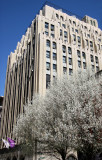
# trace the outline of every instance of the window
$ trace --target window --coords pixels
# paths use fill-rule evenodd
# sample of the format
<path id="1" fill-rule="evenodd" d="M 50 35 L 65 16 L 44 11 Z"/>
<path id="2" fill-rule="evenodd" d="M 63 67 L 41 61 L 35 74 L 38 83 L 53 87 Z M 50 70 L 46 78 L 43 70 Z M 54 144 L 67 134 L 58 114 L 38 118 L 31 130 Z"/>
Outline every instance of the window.
<path id="1" fill-rule="evenodd" d="M 86 28 L 88 27 L 84 26 L 85 29 L 88 29 Z"/>
<path id="2" fill-rule="evenodd" d="M 77 40 L 78 38 L 78 43 L 81 43 L 81 39 L 78 35 Z"/>
<path id="3" fill-rule="evenodd" d="M 76 22 L 74 21 L 73 20 L 73 25 L 77 26 L 76 25 Z"/>
<path id="4" fill-rule="evenodd" d="M 48 36 L 50 34 L 46 31 L 45 30 L 45 34 Z"/>
<path id="5" fill-rule="evenodd" d="M 95 58 L 96 63 L 98 63 L 98 57 L 96 55 Z"/>
<path id="6" fill-rule="evenodd" d="M 94 66 L 94 65 L 91 65 L 92 69 L 93 71 L 95 67 Z"/>
<path id="7" fill-rule="evenodd" d="M 60 15 L 56 14 L 56 18 L 59 18 L 59 16 Z"/>
<path id="8" fill-rule="evenodd" d="M 63 63 L 66 63 L 66 56 L 63 56 Z"/>
<path id="9" fill-rule="evenodd" d="M 96 32 L 95 30 L 95 34 L 98 34 L 97 30 Z"/>
<path id="10" fill-rule="evenodd" d="M 88 34 L 87 35 L 90 39 L 90 34 Z"/>
<path id="11" fill-rule="evenodd" d="M 71 47 L 68 47 L 68 53 L 71 54 L 72 54 L 72 50 Z"/>
<path id="12" fill-rule="evenodd" d="M 60 36 L 62 36 L 62 29 L 60 29 Z"/>
<path id="13" fill-rule="evenodd" d="M 50 47 L 50 41 L 48 40 L 46 40 L 46 46 L 49 47 Z"/>
<path id="14" fill-rule="evenodd" d="M 72 26 L 72 32 L 74 32 L 74 28 Z"/>
<path id="15" fill-rule="evenodd" d="M 50 63 L 48 62 L 46 62 L 46 70 L 50 70 Z"/>
<path id="16" fill-rule="evenodd" d="M 62 23 L 58 22 L 59 26 L 61 26 L 61 24 Z"/>
<path id="17" fill-rule="evenodd" d="M 57 65 L 55 64 L 53 64 L 53 71 L 55 71 L 56 73 L 57 69 Z"/>
<path id="18" fill-rule="evenodd" d="M 63 16 L 60 16 L 60 17 L 63 22 Z"/>
<path id="19" fill-rule="evenodd" d="M 93 23 L 91 19 L 90 22 L 92 26 L 93 24 Z"/>
<path id="20" fill-rule="evenodd" d="M 82 52 L 82 55 L 83 59 L 86 59 L 86 55 L 85 52 Z"/>
<path id="21" fill-rule="evenodd" d="M 50 51 L 46 51 L 46 58 L 50 58 Z"/>
<path id="22" fill-rule="evenodd" d="M 53 74 L 53 80 L 55 80 L 55 76 Z"/>
<path id="23" fill-rule="evenodd" d="M 72 75 L 73 71 L 70 67 L 69 70 L 69 75 Z"/>
<path id="24" fill-rule="evenodd" d="M 99 37 L 98 41 L 101 42 L 101 39 Z"/>
<path id="25" fill-rule="evenodd" d="M 94 42 L 90 41 L 90 47 L 93 48 L 93 43 Z"/>
<path id="26" fill-rule="evenodd" d="M 51 32 L 51 37 L 55 38 L 54 37 L 54 34 L 52 33 Z"/>
<path id="27" fill-rule="evenodd" d="M 53 60 L 56 60 L 57 58 L 57 54 L 55 53 L 53 53 Z"/>
<path id="28" fill-rule="evenodd" d="M 98 72 L 99 71 L 99 67 L 97 65 L 96 67 L 96 71 Z"/>
<path id="29" fill-rule="evenodd" d="M 93 25 L 96 26 L 95 23 L 95 21 L 93 21 Z"/>
<path id="30" fill-rule="evenodd" d="M 69 58 L 69 65 L 72 65 L 72 58 Z"/>
<path id="31" fill-rule="evenodd" d="M 78 31 L 79 30 L 75 29 L 75 32 L 78 33 Z"/>
<path id="32" fill-rule="evenodd" d="M 81 51 L 77 50 L 77 56 L 80 58 L 81 57 L 80 52 Z"/>
<path id="33" fill-rule="evenodd" d="M 48 29 L 49 27 L 49 25 L 46 21 L 45 23 L 45 28 Z"/>
<path id="34" fill-rule="evenodd" d="M 73 34 L 73 40 L 76 41 L 76 35 Z"/>
<path id="35" fill-rule="evenodd" d="M 67 72 L 67 68 L 65 67 L 63 67 L 63 73 L 66 73 Z"/>
<path id="36" fill-rule="evenodd" d="M 56 49 L 56 44 L 57 43 L 53 42 L 53 49 Z"/>
<path id="37" fill-rule="evenodd" d="M 54 25 L 51 24 L 51 31 L 54 31 Z"/>
<path id="38" fill-rule="evenodd" d="M 78 67 L 81 68 L 81 61 L 78 61 Z"/>
<path id="39" fill-rule="evenodd" d="M 63 53 L 66 53 L 66 46 L 63 45 L 62 48 Z"/>
<path id="40" fill-rule="evenodd" d="M 86 69 L 86 62 L 83 62 L 83 68 Z"/>
<path id="41" fill-rule="evenodd" d="M 69 22 L 71 25 L 71 20 L 69 18 Z"/>
<path id="42" fill-rule="evenodd" d="M 61 25 L 65 28 L 66 28 L 66 25 L 64 24 Z"/>
<path id="43" fill-rule="evenodd" d="M 86 38 L 86 44 L 88 47 L 88 40 Z"/>
<path id="44" fill-rule="evenodd" d="M 50 82 L 50 75 L 46 74 L 46 88 L 49 86 Z"/>
<path id="45" fill-rule="evenodd" d="M 90 55 L 91 62 L 94 62 L 94 58 L 93 55 Z"/>
<path id="46" fill-rule="evenodd" d="M 67 38 L 67 33 L 68 32 L 64 31 L 64 38 Z"/>

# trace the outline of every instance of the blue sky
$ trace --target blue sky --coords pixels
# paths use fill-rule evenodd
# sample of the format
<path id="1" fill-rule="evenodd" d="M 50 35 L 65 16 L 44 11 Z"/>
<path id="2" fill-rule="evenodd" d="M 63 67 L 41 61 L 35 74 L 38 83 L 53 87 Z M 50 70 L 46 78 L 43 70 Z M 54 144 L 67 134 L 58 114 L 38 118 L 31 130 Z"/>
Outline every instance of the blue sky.
<path id="1" fill-rule="evenodd" d="M 45 2 L 45 0 L 0 0 L 0 96 L 4 95 L 5 81 L 6 75 L 6 71 L 8 55 L 16 49 L 17 42 L 20 41 L 20 40 L 22 36 L 23 35 L 33 19 L 40 9 Z M 99 26 L 100 27 L 102 31 L 102 0 L 57 0 L 52 0 L 48 1 L 51 2 L 65 9 L 82 17 L 84 17 L 84 15 L 87 15 L 94 18 L 98 20 Z"/>

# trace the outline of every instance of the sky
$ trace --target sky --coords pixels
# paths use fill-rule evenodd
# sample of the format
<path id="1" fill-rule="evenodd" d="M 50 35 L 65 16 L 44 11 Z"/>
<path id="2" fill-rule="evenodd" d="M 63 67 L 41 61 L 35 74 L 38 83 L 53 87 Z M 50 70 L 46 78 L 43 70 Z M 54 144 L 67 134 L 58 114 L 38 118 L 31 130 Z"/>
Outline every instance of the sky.
<path id="1" fill-rule="evenodd" d="M 44 0 L 0 0 L 0 96 L 3 96 L 4 94 L 5 82 L 6 76 L 6 72 L 8 55 L 10 55 L 10 52 L 14 52 L 15 48 L 16 50 L 17 42 L 21 40 L 22 35 L 26 33 L 25 32 L 28 27 L 31 23 L 31 22 L 42 6 L 46 1 Z M 102 0 L 50 0 L 48 1 L 56 5 L 61 6 L 59 7 L 67 10 L 73 13 L 82 17 L 83 17 L 86 15 L 87 15 L 98 20 L 99 27 L 102 31 Z"/>

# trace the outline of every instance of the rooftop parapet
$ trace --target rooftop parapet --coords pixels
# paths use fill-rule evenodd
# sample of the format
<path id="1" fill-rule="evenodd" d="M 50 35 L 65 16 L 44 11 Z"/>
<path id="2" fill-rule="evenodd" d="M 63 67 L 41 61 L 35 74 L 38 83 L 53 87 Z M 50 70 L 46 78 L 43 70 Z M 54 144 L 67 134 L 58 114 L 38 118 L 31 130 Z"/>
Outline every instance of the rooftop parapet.
<path id="1" fill-rule="evenodd" d="M 83 17 L 82 21 L 83 21 L 89 24 L 98 28 L 98 24 L 97 20 L 86 15 L 86 16 Z"/>
<path id="2" fill-rule="evenodd" d="M 45 2 L 45 3 L 41 9 L 42 9 L 42 14 L 47 17 L 48 15 L 48 18 L 50 14 L 46 14 L 49 13 L 50 13 L 49 7 L 51 7 L 55 9 L 59 12 L 62 12 L 68 15 L 76 18 L 80 20 L 80 21 L 84 21 L 84 22 L 89 24 L 98 28 L 98 24 L 97 20 L 93 18 L 86 15 L 83 17 L 80 16 L 76 14 L 62 8 L 49 2 Z M 53 12 L 52 10 L 52 12 L 51 15 Z"/>

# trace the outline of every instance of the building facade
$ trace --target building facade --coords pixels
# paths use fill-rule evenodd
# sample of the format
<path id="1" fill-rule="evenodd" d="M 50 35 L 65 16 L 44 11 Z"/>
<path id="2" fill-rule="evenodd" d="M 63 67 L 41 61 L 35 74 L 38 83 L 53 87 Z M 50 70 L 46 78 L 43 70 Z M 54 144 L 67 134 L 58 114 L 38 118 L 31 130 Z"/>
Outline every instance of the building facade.
<path id="1" fill-rule="evenodd" d="M 18 42 L 17 46 L 15 51 L 8 56 L 8 60 L 6 78 L 4 98 L 1 126 L 1 137 L 5 138 L 9 137 L 13 138 L 12 129 L 13 131 L 13 126 L 16 122 L 17 117 L 19 114 L 24 112 L 24 104 L 32 100 L 34 94 L 38 93 L 45 96 L 47 85 L 48 87 L 49 82 L 53 80 L 57 76 L 59 79 L 65 72 L 69 76 L 75 72 L 79 69 L 83 70 L 91 67 L 96 72 L 102 69 L 102 30 L 98 29 L 98 21 L 88 16 L 83 17 L 85 18 L 80 19 L 76 16 L 71 15 L 66 13 L 62 10 L 46 4 L 43 7 L 32 22 L 30 26 L 22 37 L 20 42 Z"/>

